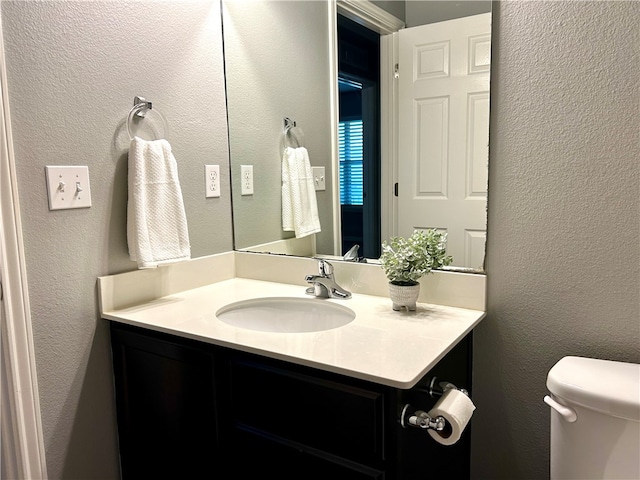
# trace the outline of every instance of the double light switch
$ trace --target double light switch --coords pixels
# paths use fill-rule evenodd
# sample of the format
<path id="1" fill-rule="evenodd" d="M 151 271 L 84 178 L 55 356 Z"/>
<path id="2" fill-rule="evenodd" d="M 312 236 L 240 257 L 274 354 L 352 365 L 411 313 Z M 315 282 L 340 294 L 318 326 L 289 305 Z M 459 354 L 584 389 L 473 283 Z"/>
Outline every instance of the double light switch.
<path id="1" fill-rule="evenodd" d="M 88 166 L 45 166 L 46 174 L 49 209 L 52 210 L 82 208 L 91 207 L 91 196 L 88 170 Z"/>

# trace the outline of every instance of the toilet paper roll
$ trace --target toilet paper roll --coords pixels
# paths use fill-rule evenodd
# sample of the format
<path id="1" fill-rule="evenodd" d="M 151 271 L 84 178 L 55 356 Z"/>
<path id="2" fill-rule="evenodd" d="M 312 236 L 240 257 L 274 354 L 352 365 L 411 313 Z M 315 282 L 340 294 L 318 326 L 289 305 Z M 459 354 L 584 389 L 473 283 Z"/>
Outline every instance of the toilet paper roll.
<path id="1" fill-rule="evenodd" d="M 444 417 L 447 423 L 444 430 L 439 432 L 432 429 L 427 430 L 432 437 L 441 444 L 446 445 L 453 445 L 459 440 L 473 413 L 476 407 L 468 396 L 459 390 L 453 389 L 448 389 L 442 396 L 434 406 L 428 413 L 432 418 L 439 416 Z"/>

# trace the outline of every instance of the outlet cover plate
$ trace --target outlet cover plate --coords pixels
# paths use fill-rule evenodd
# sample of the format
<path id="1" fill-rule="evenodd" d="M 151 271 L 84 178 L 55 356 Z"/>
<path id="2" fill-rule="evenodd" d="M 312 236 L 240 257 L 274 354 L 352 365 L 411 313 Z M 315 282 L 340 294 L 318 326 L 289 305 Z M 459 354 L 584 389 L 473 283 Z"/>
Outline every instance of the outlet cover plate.
<path id="1" fill-rule="evenodd" d="M 219 165 L 205 165 L 205 198 L 215 198 L 220 197 L 220 172 Z"/>
<path id="2" fill-rule="evenodd" d="M 85 208 L 91 207 L 91 195 L 88 168 L 87 166 L 45 166 L 46 175 L 47 189 L 50 210 Z"/>
<path id="3" fill-rule="evenodd" d="M 253 165 L 241 165 L 241 195 L 253 195 L 254 191 L 253 180 L 254 180 L 253 173 Z"/>

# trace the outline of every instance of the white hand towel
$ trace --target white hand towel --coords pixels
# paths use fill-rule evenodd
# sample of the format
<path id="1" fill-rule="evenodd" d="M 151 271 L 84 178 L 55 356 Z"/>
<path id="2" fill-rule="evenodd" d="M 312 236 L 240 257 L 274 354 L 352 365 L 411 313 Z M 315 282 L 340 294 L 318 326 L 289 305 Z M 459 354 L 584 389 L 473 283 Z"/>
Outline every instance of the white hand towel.
<path id="1" fill-rule="evenodd" d="M 190 259 L 190 245 L 183 199 L 178 177 L 177 163 L 172 153 L 170 144 L 165 140 L 147 141 L 135 136 L 130 144 L 128 170 L 127 236 L 130 258 L 138 263 L 138 268 L 151 268 L 163 264 Z"/>
<path id="2" fill-rule="evenodd" d="M 321 231 L 317 206 L 317 202 L 309 157 L 306 148 L 302 147 L 295 148 L 287 147 L 284 151 L 282 163 L 282 225 L 284 231 L 294 231 L 297 239 Z"/>

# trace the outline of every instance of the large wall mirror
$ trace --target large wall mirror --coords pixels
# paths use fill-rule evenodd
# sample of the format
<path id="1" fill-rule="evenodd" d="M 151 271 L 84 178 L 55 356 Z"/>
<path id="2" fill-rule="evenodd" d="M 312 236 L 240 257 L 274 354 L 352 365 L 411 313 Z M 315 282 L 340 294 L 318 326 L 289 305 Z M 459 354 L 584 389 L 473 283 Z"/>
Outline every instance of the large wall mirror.
<path id="1" fill-rule="evenodd" d="M 489 87 L 491 32 L 491 1 L 413 1 L 367 2 L 351 0 L 288 1 L 274 0 L 250 1 L 222 0 L 235 249 L 299 255 L 328 255 L 338 259 L 369 261 L 379 257 L 381 242 L 393 235 L 408 236 L 414 229 L 433 228 L 448 232 L 447 247 L 456 269 L 484 272 L 488 165 Z M 304 150 L 314 190 L 292 207 L 311 215 L 320 228 L 316 234 L 296 237 L 296 229 L 283 226 L 283 162 L 289 162 L 291 150 Z M 315 198 L 317 213 L 309 206 L 308 198 Z M 290 181 L 300 181 L 307 169 Z"/>

